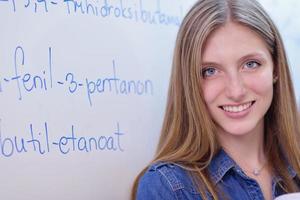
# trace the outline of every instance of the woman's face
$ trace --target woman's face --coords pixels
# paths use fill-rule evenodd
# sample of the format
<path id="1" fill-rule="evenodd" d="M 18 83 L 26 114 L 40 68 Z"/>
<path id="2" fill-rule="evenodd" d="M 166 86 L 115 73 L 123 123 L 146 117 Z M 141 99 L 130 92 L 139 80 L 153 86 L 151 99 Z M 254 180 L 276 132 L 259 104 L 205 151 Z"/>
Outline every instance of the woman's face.
<path id="1" fill-rule="evenodd" d="M 214 31 L 205 44 L 202 59 L 201 70 L 203 79 L 202 83 L 202 87 L 206 104 L 213 119 L 218 126 L 219 130 L 226 134 L 237 135 L 243 135 L 254 132 L 263 130 L 263 119 L 271 103 L 273 95 L 273 64 L 271 56 L 264 41 L 254 32 L 250 29 L 244 26 L 230 22 L 229 21 L 227 24 Z"/>

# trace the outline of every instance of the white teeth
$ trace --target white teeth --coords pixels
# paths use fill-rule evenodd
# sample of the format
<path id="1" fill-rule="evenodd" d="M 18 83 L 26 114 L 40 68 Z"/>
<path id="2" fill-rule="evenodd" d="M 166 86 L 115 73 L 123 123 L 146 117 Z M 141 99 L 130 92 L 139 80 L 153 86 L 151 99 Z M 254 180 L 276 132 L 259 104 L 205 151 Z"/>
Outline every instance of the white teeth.
<path id="1" fill-rule="evenodd" d="M 234 112 L 234 113 L 243 111 L 249 108 L 252 104 L 252 102 L 251 102 L 237 106 L 222 106 L 223 110 L 227 111 L 228 112 Z"/>

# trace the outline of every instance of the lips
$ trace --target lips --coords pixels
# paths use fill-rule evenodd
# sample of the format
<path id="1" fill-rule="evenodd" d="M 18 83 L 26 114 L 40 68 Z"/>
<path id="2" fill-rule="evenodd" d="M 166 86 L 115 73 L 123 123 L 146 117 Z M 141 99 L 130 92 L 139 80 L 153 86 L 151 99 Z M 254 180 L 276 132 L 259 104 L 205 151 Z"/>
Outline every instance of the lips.
<path id="1" fill-rule="evenodd" d="M 244 111 L 250 108 L 255 102 L 256 101 L 250 101 L 242 104 L 234 105 L 223 105 L 218 107 L 220 108 L 226 112 L 235 113 L 243 112 Z"/>

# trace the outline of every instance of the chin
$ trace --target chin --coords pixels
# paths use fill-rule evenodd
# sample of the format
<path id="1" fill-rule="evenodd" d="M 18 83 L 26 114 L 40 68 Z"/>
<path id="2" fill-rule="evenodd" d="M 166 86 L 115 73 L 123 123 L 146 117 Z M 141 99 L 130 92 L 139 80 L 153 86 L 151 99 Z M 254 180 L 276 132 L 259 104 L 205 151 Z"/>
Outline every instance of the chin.
<path id="1" fill-rule="evenodd" d="M 240 136 L 247 135 L 250 131 L 251 133 L 251 131 L 243 129 L 229 129 L 225 130 L 227 129 L 224 130 L 223 128 L 222 132 L 225 132 L 223 133 L 228 134 L 234 136 Z"/>
<path id="2" fill-rule="evenodd" d="M 228 134 L 234 136 L 243 136 L 260 130 L 261 128 L 262 127 L 258 124 L 262 124 L 258 122 L 259 123 L 247 122 L 249 123 L 244 123 L 236 124 L 238 123 L 232 124 L 230 124 L 230 123 L 219 128 L 222 133 Z"/>

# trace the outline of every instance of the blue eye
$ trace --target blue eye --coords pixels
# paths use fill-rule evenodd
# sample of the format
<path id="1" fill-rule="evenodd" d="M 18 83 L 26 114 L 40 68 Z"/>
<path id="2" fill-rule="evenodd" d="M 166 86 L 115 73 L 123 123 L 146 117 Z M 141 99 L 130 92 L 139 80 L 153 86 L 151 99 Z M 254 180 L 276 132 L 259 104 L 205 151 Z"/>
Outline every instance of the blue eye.
<path id="1" fill-rule="evenodd" d="M 203 69 L 202 70 L 202 76 L 203 78 L 210 77 L 216 74 L 217 72 L 217 70 L 215 68 L 211 67 L 207 67 Z"/>
<path id="2" fill-rule="evenodd" d="M 259 67 L 261 64 L 255 61 L 250 61 L 245 64 L 245 68 L 249 69 L 253 69 Z"/>

